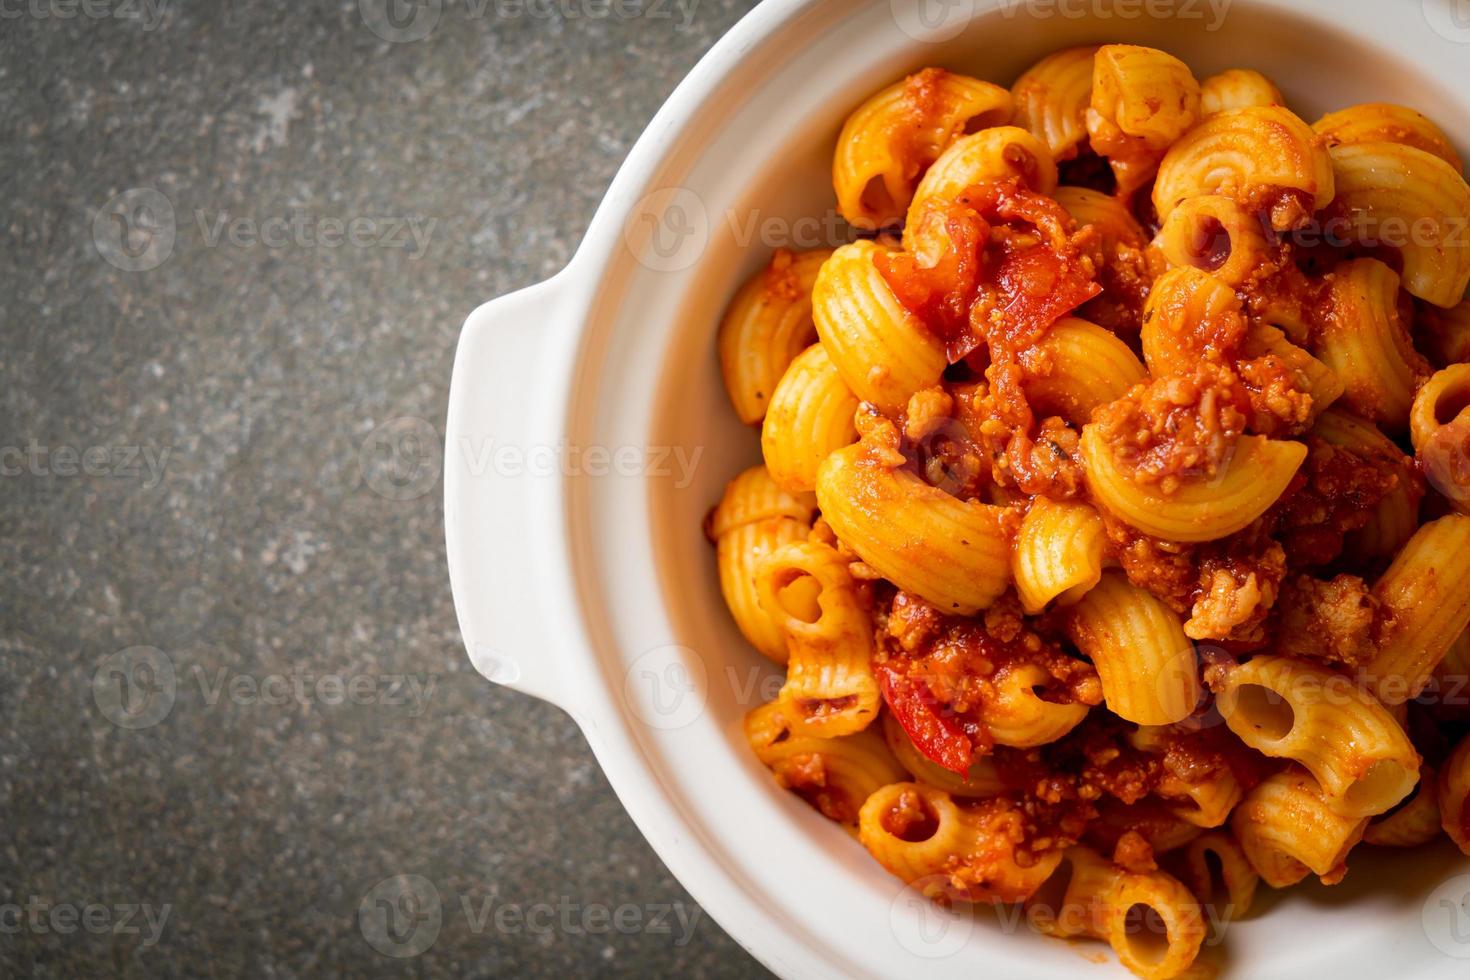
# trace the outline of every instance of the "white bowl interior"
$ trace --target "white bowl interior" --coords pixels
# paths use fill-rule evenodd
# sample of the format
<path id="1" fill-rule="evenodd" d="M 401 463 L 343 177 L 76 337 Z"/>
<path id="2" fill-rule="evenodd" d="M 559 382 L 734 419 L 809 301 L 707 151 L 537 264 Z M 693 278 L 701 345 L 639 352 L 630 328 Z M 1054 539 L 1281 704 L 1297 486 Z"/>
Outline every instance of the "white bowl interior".
<path id="1" fill-rule="evenodd" d="M 774 241 L 741 241 L 753 213 L 787 223 L 831 211 L 830 158 L 841 121 L 867 94 L 917 68 L 934 64 L 1008 85 L 1028 65 L 1052 50 L 1086 42 L 1127 41 L 1160 46 L 1185 59 L 1200 77 L 1228 67 L 1260 68 L 1282 88 L 1294 110 L 1307 118 L 1361 101 L 1398 101 L 1421 108 L 1464 144 L 1470 129 L 1470 98 L 1427 73 L 1394 34 L 1381 4 L 1344 2 L 1331 18 L 1286 12 L 1273 4 L 1236 0 L 1215 32 L 1205 3 L 1202 19 L 1036 18 L 1015 5 L 975 18 L 962 35 L 941 44 L 916 41 L 896 28 L 888 2 L 861 5 L 834 1 L 806 10 L 729 77 L 647 187 L 681 186 L 694 192 L 710 216 L 709 244 L 692 268 L 662 273 L 642 267 L 622 248 L 605 273 L 577 371 L 569 441 L 585 446 L 676 447 L 698 462 L 688 483 L 674 470 L 583 482 L 568 503 L 572 542 L 605 685 L 645 719 L 649 709 L 624 682 L 635 660 L 675 643 L 682 651 L 650 655 L 680 662 L 700 686 L 701 709 L 655 725 L 629 720 L 633 739 L 698 839 L 655 844 L 708 848 L 756 900 L 778 908 L 793 930 L 849 975 L 890 975 L 919 967 L 936 976 L 1059 976 L 1108 953 L 1103 944 L 1068 945 L 1007 926 L 994 916 L 954 919 L 910 899 L 855 841 L 777 787 L 744 746 L 740 719 L 774 690 L 775 672 L 742 641 L 721 601 L 711 547 L 701 535 L 701 521 L 730 476 L 759 459 L 757 436 L 736 421 L 723 392 L 714 344 L 720 313 L 740 282 L 768 259 Z M 1462 858 L 1445 847 L 1403 854 L 1358 850 L 1346 883 L 1332 890 L 1310 885 L 1264 899 L 1250 920 L 1229 927 L 1224 947 L 1207 953 L 1225 976 L 1272 978 L 1331 968 L 1340 976 L 1379 975 L 1380 967 L 1405 975 L 1449 975 L 1464 966 L 1433 949 L 1420 925 L 1424 899 Z M 1125 975 L 1116 964 L 1091 975 Z M 1418 3 L 1408 3 L 1401 16 L 1418 16 Z"/>

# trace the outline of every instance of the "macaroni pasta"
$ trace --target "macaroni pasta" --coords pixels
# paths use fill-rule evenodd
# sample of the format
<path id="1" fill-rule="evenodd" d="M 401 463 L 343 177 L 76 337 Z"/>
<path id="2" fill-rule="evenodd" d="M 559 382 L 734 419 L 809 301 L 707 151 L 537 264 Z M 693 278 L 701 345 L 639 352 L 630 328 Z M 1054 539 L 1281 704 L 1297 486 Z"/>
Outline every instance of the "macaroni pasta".
<path id="1" fill-rule="evenodd" d="M 1414 109 L 1377 102 L 1343 107 L 1308 125 L 1265 75 L 1239 67 L 1203 79 L 1169 53 L 1130 44 L 1075 46 L 1042 58 L 1007 88 L 935 67 L 893 82 L 846 118 L 833 159 L 834 193 L 855 240 L 800 254 L 780 250 L 734 295 L 717 335 L 721 367 L 736 415 L 760 429 L 763 463 L 735 476 L 707 521 L 722 591 L 741 635 L 787 672 L 774 701 L 747 707 L 745 739 L 777 782 L 853 833 L 882 869 L 940 903 L 1024 903 L 1028 922 L 1045 935 L 1103 941 L 1134 974 L 1156 980 L 1195 975 L 1210 928 L 1248 913 L 1259 887 L 1341 881 L 1358 843 L 1412 848 L 1444 834 L 1470 854 L 1470 746 L 1463 712 L 1433 699 L 1470 677 L 1470 195 L 1452 139 Z"/>

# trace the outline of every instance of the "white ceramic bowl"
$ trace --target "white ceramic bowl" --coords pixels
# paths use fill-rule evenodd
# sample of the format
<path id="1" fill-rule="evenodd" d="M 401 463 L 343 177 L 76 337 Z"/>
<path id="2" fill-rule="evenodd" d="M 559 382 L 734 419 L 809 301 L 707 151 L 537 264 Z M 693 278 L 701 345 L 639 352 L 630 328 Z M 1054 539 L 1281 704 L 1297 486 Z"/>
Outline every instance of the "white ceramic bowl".
<path id="1" fill-rule="evenodd" d="M 454 370 L 446 437 L 446 535 L 456 609 L 473 664 L 489 678 L 560 705 L 578 721 L 625 806 L 668 866 L 721 925 L 778 974 L 789 977 L 1125 976 L 1102 944 L 1066 945 L 994 916 L 951 916 L 908 894 L 841 830 L 777 787 L 743 744 L 741 716 L 775 691 L 775 674 L 739 637 L 723 605 L 701 520 L 730 476 L 758 459 L 758 441 L 727 408 L 714 347 L 718 317 L 737 285 L 790 236 L 815 234 L 833 205 L 829 164 L 840 122 L 868 93 L 930 63 L 1006 84 L 1040 55 L 1072 44 L 1118 40 L 1160 46 L 1185 59 L 1201 77 L 1234 65 L 1264 70 L 1305 117 L 1362 101 L 1400 101 L 1420 108 L 1470 147 L 1470 18 L 1447 0 L 1117 0 L 767 0 L 723 39 L 676 90 L 629 155 L 569 267 L 551 280 L 483 305 L 465 323 Z M 1332 890 L 1311 885 L 1268 897 L 1208 955 L 1226 977 L 1466 977 L 1470 958 L 1470 876 L 1470 864 L 1448 847 L 1406 854 L 1355 852 L 1347 883 Z"/>

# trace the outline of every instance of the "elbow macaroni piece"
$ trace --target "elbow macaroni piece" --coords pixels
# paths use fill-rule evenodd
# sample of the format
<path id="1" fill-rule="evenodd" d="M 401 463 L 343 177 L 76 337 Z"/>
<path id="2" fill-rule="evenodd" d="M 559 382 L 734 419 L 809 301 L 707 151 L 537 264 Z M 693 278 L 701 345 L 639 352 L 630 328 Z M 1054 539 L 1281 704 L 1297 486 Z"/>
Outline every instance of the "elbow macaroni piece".
<path id="1" fill-rule="evenodd" d="M 1169 980 L 1180 975 L 1193 964 L 1206 937 L 1206 924 L 1196 899 L 1183 884 L 1168 874 L 1157 871 L 1145 874 L 1125 873 L 1120 875 L 1103 898 L 1106 907 L 1107 938 L 1122 964 L 1143 980 Z"/>
<path id="2" fill-rule="evenodd" d="M 1184 802 L 1174 806 L 1173 811 L 1178 817 L 1195 826 L 1207 829 L 1223 826 L 1228 820 L 1230 813 L 1243 797 L 1243 790 L 1233 773 L 1228 767 L 1222 767 L 1211 773 L 1209 777 L 1193 783 L 1182 784 Z"/>
<path id="3" fill-rule="evenodd" d="M 784 545 L 805 540 L 812 530 L 809 523 L 777 516 L 741 525 L 720 536 L 716 543 L 718 569 L 723 597 L 741 633 L 759 652 L 778 664 L 786 664 L 789 654 L 786 634 L 760 603 L 755 583 L 758 569 L 767 556 Z"/>
<path id="4" fill-rule="evenodd" d="M 812 291 L 819 270 L 831 253 L 830 249 L 798 253 L 778 252 L 770 264 L 744 284 L 728 308 L 718 331 L 718 345 L 726 390 L 742 422 L 752 425 L 761 421 L 774 388 L 792 359 L 817 336 L 812 316 Z"/>
<path id="5" fill-rule="evenodd" d="M 907 775 L 877 733 L 869 730 L 838 738 L 820 738 L 807 735 L 789 725 L 780 702 L 771 702 L 748 713 L 744 725 L 746 738 L 760 762 L 770 768 L 779 785 L 800 795 L 830 819 L 856 828 L 859 811 L 867 798 L 882 787 L 905 779 Z"/>
<path id="6" fill-rule="evenodd" d="M 1056 189 L 1053 196 L 1056 202 L 1066 210 L 1080 228 L 1090 225 L 1095 226 L 1105 241 L 1117 242 L 1142 250 L 1149 241 L 1141 226 L 1125 204 L 1116 197 L 1089 188 L 1074 186 L 1061 186 Z"/>
<path id="7" fill-rule="evenodd" d="M 765 466 L 757 465 L 743 471 L 728 483 L 719 503 L 707 519 L 707 536 L 714 541 L 740 526 L 771 518 L 790 518 L 810 525 L 817 507 L 816 497 L 810 493 L 794 494 L 783 489 L 774 482 Z"/>
<path id="8" fill-rule="evenodd" d="M 818 336 L 849 390 L 860 400 L 870 402 L 885 412 L 901 412 L 914 392 L 937 383 L 946 365 L 944 346 L 923 327 L 916 316 L 899 303 L 873 261 L 883 247 L 866 239 L 839 248 L 821 267 L 813 289 L 813 315 Z"/>
<path id="9" fill-rule="evenodd" d="M 1146 302 L 1140 338 L 1145 362 L 1154 377 L 1189 371 L 1205 357 L 1227 353 L 1216 348 L 1221 335 L 1244 337 L 1246 326 L 1241 303 L 1235 292 L 1222 280 L 1190 264 L 1167 271 L 1155 281 Z"/>
<path id="10" fill-rule="evenodd" d="M 1248 206 L 1265 203 L 1270 195 L 1296 191 L 1304 200 L 1303 208 L 1272 210 L 1271 227 L 1280 232 L 1304 225 L 1334 198 L 1335 178 L 1333 163 L 1319 137 L 1300 119 L 1281 105 L 1226 109 L 1210 115 L 1170 147 L 1160 165 L 1152 199 L 1160 220 L 1166 222 L 1176 207 L 1187 199 L 1207 195 L 1226 195 Z"/>
<path id="11" fill-rule="evenodd" d="M 1092 507 L 1084 503 L 1054 501 L 1045 497 L 1036 497 L 1022 522 L 1013 554 L 1013 572 L 1017 594 L 1027 615 L 1039 614 L 1054 599 L 1059 607 L 1074 605 L 1102 578 L 1105 531 L 1102 519 Z"/>
<path id="12" fill-rule="evenodd" d="M 1242 530 L 1263 514 L 1280 497 L 1307 456 L 1307 447 L 1301 443 L 1256 436 L 1241 436 L 1234 458 L 1215 479 L 1186 482 L 1168 496 L 1131 478 L 1115 460 L 1112 447 L 1106 444 L 1093 424 L 1083 429 L 1081 448 L 1088 484 L 1095 500 L 1112 514 L 1143 533 L 1169 541 L 1182 542 L 1213 541 Z"/>
<path id="13" fill-rule="evenodd" d="M 1464 736 L 1441 768 L 1438 785 L 1439 811 L 1443 830 L 1463 853 L 1470 857 L 1470 736 Z"/>
<path id="14" fill-rule="evenodd" d="M 830 454 L 820 467 L 816 494 L 824 517 L 838 537 L 884 577 L 952 614 L 971 615 L 991 605 L 1010 585 L 1010 539 L 1003 523 L 1004 509 L 974 501 L 964 502 L 926 483 L 913 474 L 884 463 L 870 448 L 860 443 Z"/>
<path id="15" fill-rule="evenodd" d="M 830 545 L 811 541 L 786 544 L 769 555 L 758 568 L 756 583 L 760 604 L 786 635 L 789 654 L 787 677 L 778 697 L 782 714 L 794 730 L 817 737 L 836 737 L 862 730 L 878 715 L 880 696 L 877 681 L 872 672 L 873 626 L 859 599 L 845 559 Z"/>
<path id="16" fill-rule="evenodd" d="M 1157 242 L 1171 266 L 1196 268 L 1233 287 L 1238 287 L 1247 282 L 1267 260 L 1275 243 L 1273 235 L 1268 243 L 1266 224 L 1233 199 L 1218 195 L 1206 195 L 1184 200 L 1171 213 L 1159 232 Z"/>
<path id="17" fill-rule="evenodd" d="M 1123 870 L 1085 845 L 1075 845 L 1065 851 L 1055 871 L 1025 904 L 1028 918 L 1044 934 L 1062 938 L 1086 937 L 1107 940 L 1109 906 L 1105 900 Z"/>
<path id="18" fill-rule="evenodd" d="M 1285 100 L 1280 92 L 1270 80 L 1260 73 L 1250 69 L 1230 69 L 1205 79 L 1201 84 L 1201 106 L 1204 116 L 1225 110 L 1259 106 L 1283 105 Z"/>
<path id="19" fill-rule="evenodd" d="M 1470 187 L 1457 169 L 1433 153 L 1401 143 L 1379 141 L 1338 145 L 1330 150 L 1337 192 L 1331 212 L 1345 220 L 1351 237 L 1360 243 L 1396 247 L 1402 259 L 1403 287 L 1414 296 L 1445 309 L 1461 303 L 1470 284 L 1470 230 L 1466 230 L 1470 214 Z"/>
<path id="20" fill-rule="evenodd" d="M 1368 525 L 1348 537 L 1349 547 L 1355 552 L 1371 556 L 1385 556 L 1397 553 L 1417 530 L 1422 487 L 1412 475 L 1412 461 L 1370 421 L 1344 411 L 1334 409 L 1321 413 L 1312 434 L 1332 445 L 1341 447 L 1368 458 L 1375 458 L 1396 464 L 1399 471 L 1397 483 L 1387 496 L 1374 508 Z"/>
<path id="21" fill-rule="evenodd" d="M 1181 60 L 1156 49 L 1131 45 L 1114 44 L 1100 47 L 1095 54 L 1091 98 L 1086 117 L 1092 150 L 1110 161 L 1121 195 L 1126 197 L 1145 184 L 1154 172 L 1167 149 L 1197 122 L 1200 112 L 1200 86 L 1189 69 Z"/>
<path id="22" fill-rule="evenodd" d="M 1089 705 L 1077 703 L 1052 703 L 1041 698 L 1035 691 L 1051 679 L 1045 668 L 1035 664 L 1022 664 L 1001 672 L 994 680 L 994 697 L 985 704 L 979 713 L 980 719 L 997 744 L 1020 748 L 1030 748 L 1054 742 L 1076 727 L 1088 713 Z"/>
<path id="23" fill-rule="evenodd" d="M 872 96 L 847 118 L 840 134 L 833 164 L 833 181 L 841 214 L 852 226 L 870 230 L 893 224 L 903 217 L 919 176 L 952 141 L 964 133 L 1007 123 L 1014 107 L 1008 90 L 983 81 L 930 68 L 897 83 Z"/>
<path id="24" fill-rule="evenodd" d="M 1217 708 L 1231 730 L 1247 745 L 1268 756 L 1293 760 L 1311 772 L 1332 806 L 1347 817 L 1366 817 L 1384 813 L 1407 797 L 1418 780 L 1420 760 L 1402 727 L 1388 710 L 1350 678 L 1326 668 L 1285 657 L 1265 655 L 1230 669 L 1217 693 Z"/>
<path id="25" fill-rule="evenodd" d="M 1011 90 L 1015 103 L 1015 125 L 1025 128 L 1044 143 L 1056 161 L 1073 159 L 1087 136 L 1086 113 L 1091 100 L 1096 44 L 1063 50 L 1046 56 L 1021 75 Z"/>
<path id="26" fill-rule="evenodd" d="M 1426 116 L 1408 107 L 1386 103 L 1365 103 L 1326 114 L 1313 125 L 1313 129 L 1326 140 L 1328 147 L 1375 142 L 1389 142 L 1414 147 L 1439 157 L 1459 172 L 1463 167 L 1461 159 L 1442 130 Z"/>
<path id="27" fill-rule="evenodd" d="M 1262 781 L 1246 797 L 1232 818 L 1232 829 L 1250 863 L 1269 886 L 1283 888 L 1299 882 L 1310 873 L 1319 876 L 1325 884 L 1336 884 L 1346 872 L 1346 855 L 1362 838 L 1368 819 L 1345 816 L 1331 806 L 1321 788 L 1307 771 L 1294 765 Z"/>
<path id="28" fill-rule="evenodd" d="M 1048 195 L 1056 189 L 1058 178 L 1057 167 L 1047 147 L 1028 131 L 1015 126 L 1004 126 L 979 131 L 956 141 L 947 148 L 926 172 L 912 198 L 903 235 L 904 249 L 917 253 L 915 230 L 920 224 L 919 217 L 925 208 L 937 202 L 954 201 L 974 184 L 1014 177 L 1031 190 Z"/>
<path id="29" fill-rule="evenodd" d="M 1438 490 L 1455 510 L 1463 514 L 1470 513 L 1470 364 L 1454 364 L 1437 372 L 1419 389 L 1411 407 L 1409 425 L 1411 439 L 1419 462 L 1430 484 Z"/>
<path id="30" fill-rule="evenodd" d="M 1056 869 L 1026 903 L 1027 920 L 1043 933 L 1060 938 L 1089 937 L 1108 941 L 1123 964 L 1140 977 L 1163 980 L 1179 976 L 1192 964 L 1206 936 L 1206 924 L 1196 899 L 1182 883 L 1165 872 L 1130 873 L 1087 847 L 1078 845 L 1068 849 Z"/>
<path id="31" fill-rule="evenodd" d="M 1004 796 L 960 806 L 944 791 L 918 783 L 900 782 L 880 788 L 864 803 L 859 820 L 859 840 L 886 870 L 932 897 L 939 894 L 972 902 L 1021 902 L 1030 896 L 1048 878 L 1062 858 L 1061 852 L 1053 851 L 1024 866 L 1017 862 L 1016 851 L 1024 820 L 1020 811 Z"/>
<path id="32" fill-rule="evenodd" d="M 1316 354 L 1345 384 L 1344 400 L 1354 411 L 1392 430 L 1401 431 L 1406 426 L 1415 388 L 1426 364 L 1416 352 L 1399 311 L 1399 277 L 1390 267 L 1375 259 L 1358 259 L 1339 264 L 1329 288 L 1330 315 L 1326 317 L 1316 343 Z"/>
<path id="33" fill-rule="evenodd" d="M 1370 821 L 1363 838 L 1364 842 L 1374 846 L 1414 847 L 1428 842 L 1437 837 L 1441 829 L 1437 774 L 1425 765 L 1415 790 L 1400 807 Z"/>
<path id="34" fill-rule="evenodd" d="M 1306 390 L 1311 398 L 1311 419 L 1314 420 L 1342 396 L 1345 390 L 1345 384 L 1336 372 L 1301 347 L 1291 342 L 1282 330 L 1262 323 L 1252 329 L 1245 342 L 1243 352 L 1247 357 L 1275 356 L 1289 369 L 1300 374 L 1306 383 Z"/>
<path id="35" fill-rule="evenodd" d="M 1380 602 L 1388 629 L 1367 669 L 1368 679 L 1380 701 L 1391 706 L 1415 697 L 1429 680 L 1436 666 L 1470 623 L 1470 516 L 1452 514 L 1420 526 L 1373 587 L 1373 593 Z"/>
<path id="36" fill-rule="evenodd" d="M 779 488 L 763 465 L 747 469 L 728 484 L 718 506 L 709 514 L 708 536 L 715 542 L 720 583 L 725 602 L 742 634 L 758 651 L 775 662 L 785 664 L 788 654 L 786 636 L 774 620 L 760 605 L 755 585 L 757 568 L 768 554 L 787 543 L 803 540 L 809 534 L 816 503 L 813 494 L 791 494 Z"/>
<path id="37" fill-rule="evenodd" d="M 1057 414 L 1075 425 L 1083 425 L 1090 421 L 1094 409 L 1122 397 L 1132 387 L 1146 379 L 1145 368 L 1125 342 L 1104 328 L 1076 317 L 1064 317 L 1056 322 L 1034 348 L 1044 357 L 1049 369 L 1045 374 L 1028 370 L 1022 384 L 1028 402 L 1039 415 Z"/>
<path id="38" fill-rule="evenodd" d="M 1215 910 L 1211 918 L 1217 921 L 1229 921 L 1245 917 L 1249 912 L 1261 877 L 1252 866 L 1239 842 L 1227 831 L 1212 831 L 1190 842 L 1184 849 L 1184 880 L 1198 900 Z M 1210 863 L 1211 856 L 1219 870 L 1218 878 Z M 1222 907 L 1218 901 L 1222 891 L 1226 902 Z"/>
<path id="39" fill-rule="evenodd" d="M 960 798 L 985 798 L 1000 795 L 1007 790 L 1001 778 L 990 755 L 975 755 L 968 771 L 963 777 L 926 758 L 914 745 L 892 714 L 884 712 L 882 718 L 883 735 L 889 748 L 900 764 L 915 780 Z"/>
<path id="40" fill-rule="evenodd" d="M 1099 676 L 1107 708 L 1122 719 L 1142 725 L 1165 725 L 1183 720 L 1196 709 L 1201 692 L 1194 646 L 1184 632 L 1181 617 L 1154 595 L 1131 584 L 1121 572 L 1110 571 L 1069 611 L 1068 632 L 1077 647 L 1092 660 Z"/>
<path id="41" fill-rule="evenodd" d="M 818 467 L 827 455 L 856 441 L 858 436 L 853 418 L 860 404 L 846 386 L 823 345 L 817 342 L 794 359 L 773 392 L 761 431 L 762 453 L 771 476 L 777 484 L 793 492 L 814 491 Z"/>

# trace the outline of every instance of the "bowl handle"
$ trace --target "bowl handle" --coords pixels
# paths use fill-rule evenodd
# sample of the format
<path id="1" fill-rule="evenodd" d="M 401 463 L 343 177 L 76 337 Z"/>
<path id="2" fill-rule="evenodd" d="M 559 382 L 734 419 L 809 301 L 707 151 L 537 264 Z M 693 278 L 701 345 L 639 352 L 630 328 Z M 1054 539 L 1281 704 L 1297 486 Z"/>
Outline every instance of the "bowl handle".
<path id="1" fill-rule="evenodd" d="M 560 480 L 566 397 L 576 313 L 566 273 L 483 304 L 467 318 L 456 351 L 447 412 L 444 479 L 446 548 L 456 613 L 472 665 L 488 679 L 551 702 L 576 715 L 570 671 L 558 663 L 557 649 L 573 641 L 575 616 L 566 568 Z"/>

